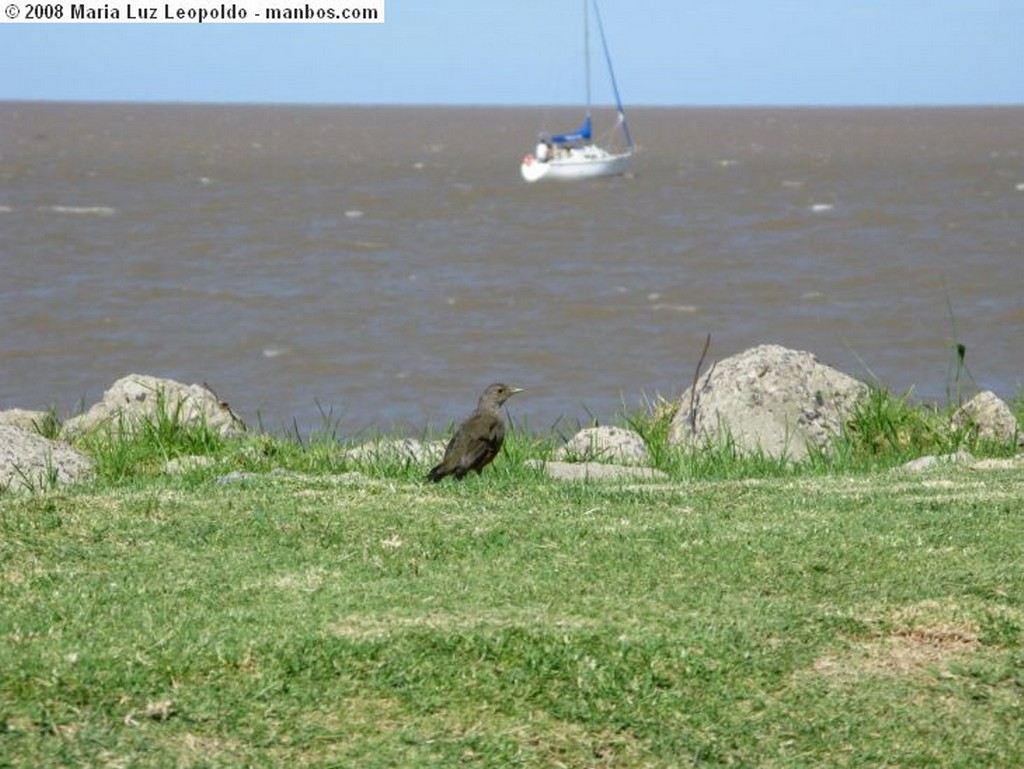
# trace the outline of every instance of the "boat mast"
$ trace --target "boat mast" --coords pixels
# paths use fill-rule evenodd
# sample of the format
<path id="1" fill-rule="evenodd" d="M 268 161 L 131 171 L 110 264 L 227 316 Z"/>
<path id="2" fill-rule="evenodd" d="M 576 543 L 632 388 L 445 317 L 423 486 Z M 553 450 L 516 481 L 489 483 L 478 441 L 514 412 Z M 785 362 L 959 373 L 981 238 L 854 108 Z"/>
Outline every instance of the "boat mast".
<path id="1" fill-rule="evenodd" d="M 589 119 L 591 116 L 591 79 L 589 42 L 590 38 L 589 33 L 589 4 L 590 0 L 583 0 L 584 22 L 584 49 L 585 71 L 586 107 L 586 114 Z"/>

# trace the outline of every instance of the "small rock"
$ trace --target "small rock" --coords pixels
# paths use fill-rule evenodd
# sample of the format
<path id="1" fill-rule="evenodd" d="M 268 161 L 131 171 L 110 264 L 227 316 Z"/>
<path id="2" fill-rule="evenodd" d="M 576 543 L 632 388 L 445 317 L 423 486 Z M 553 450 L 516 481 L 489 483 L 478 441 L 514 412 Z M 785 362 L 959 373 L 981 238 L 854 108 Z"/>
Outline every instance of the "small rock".
<path id="1" fill-rule="evenodd" d="M 215 464 L 216 459 L 206 456 L 188 456 L 184 457 L 173 458 L 164 464 L 164 473 L 170 475 L 176 475 Z"/>
<path id="2" fill-rule="evenodd" d="M 976 439 L 1005 444 L 1016 441 L 1018 446 L 1024 446 L 1024 435 L 1019 431 L 1017 420 L 1007 404 L 991 391 L 983 391 L 959 408 L 951 418 L 952 427 L 956 430 L 967 429 Z"/>
<path id="3" fill-rule="evenodd" d="M 425 465 L 439 460 L 443 456 L 445 444 L 435 441 L 426 443 L 411 438 L 407 439 L 384 440 L 362 444 L 345 451 L 345 456 L 353 462 L 392 462 L 418 464 Z"/>
<path id="4" fill-rule="evenodd" d="M 993 470 L 1008 470 L 1024 468 L 1024 455 L 1020 455 L 1010 458 L 992 458 L 979 460 L 970 465 L 971 469 L 984 471 Z"/>
<path id="5" fill-rule="evenodd" d="M 266 474 L 242 471 L 232 471 L 224 475 L 218 477 L 213 481 L 220 485 L 224 485 L 233 483 L 251 481 L 267 477 Z"/>
<path id="6" fill-rule="evenodd" d="M 70 435 L 101 429 L 109 429 L 112 433 L 135 430 L 140 423 L 155 422 L 164 417 L 176 420 L 183 426 L 194 427 L 204 424 L 224 437 L 237 436 L 244 432 L 245 426 L 225 402 L 220 401 L 207 386 L 197 384 L 187 385 L 171 380 L 145 375 L 132 374 L 117 381 L 104 394 L 102 401 L 92 406 L 86 413 L 68 420 L 64 425 L 65 434 Z"/>
<path id="7" fill-rule="evenodd" d="M 35 411 L 16 408 L 0 412 L 0 425 L 17 427 L 28 432 L 39 434 L 41 430 L 53 417 L 48 413 L 41 411 Z"/>
<path id="8" fill-rule="evenodd" d="M 648 480 L 664 480 L 669 477 L 663 472 L 653 468 L 592 462 L 572 463 L 555 461 L 543 462 L 536 460 L 528 460 L 525 465 L 538 469 L 542 469 L 553 479 L 561 481 L 625 481 Z"/>
<path id="9" fill-rule="evenodd" d="M 557 461 L 586 461 L 607 462 L 626 465 L 648 465 L 652 461 L 643 438 L 635 431 L 614 427 L 602 427 L 583 429 L 554 453 L 553 458 Z"/>
<path id="10" fill-rule="evenodd" d="M 86 477 L 92 473 L 93 461 L 66 443 L 48 439 L 36 433 L 8 425 L 0 425 L 0 490 L 32 491 L 49 489 L 54 485 L 66 485 Z"/>
<path id="11" fill-rule="evenodd" d="M 909 472 L 922 472 L 936 467 L 941 465 L 956 464 L 964 464 L 973 462 L 974 458 L 968 451 L 959 451 L 953 454 L 941 455 L 931 455 L 920 457 L 904 464 L 898 469 Z"/>

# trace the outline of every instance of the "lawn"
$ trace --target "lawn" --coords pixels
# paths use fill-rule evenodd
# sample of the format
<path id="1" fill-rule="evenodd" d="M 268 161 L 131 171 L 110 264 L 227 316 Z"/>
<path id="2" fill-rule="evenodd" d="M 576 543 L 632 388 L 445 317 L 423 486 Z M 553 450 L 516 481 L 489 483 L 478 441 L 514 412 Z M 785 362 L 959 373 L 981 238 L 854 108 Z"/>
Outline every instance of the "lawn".
<path id="1" fill-rule="evenodd" d="M 280 473 L 228 474 L 237 460 L 222 454 L 214 464 L 172 477 L 153 471 L 70 489 L 0 494 L 0 766 L 665 766 L 732 764 L 754 766 L 1024 766 L 1024 468 L 982 471 L 950 466 L 915 475 L 886 469 L 704 478 L 675 475 L 669 482 L 637 485 L 559 484 L 528 468 L 514 445 L 480 476 L 459 483 L 425 484 L 420 469 L 352 471 L 341 462 Z"/>

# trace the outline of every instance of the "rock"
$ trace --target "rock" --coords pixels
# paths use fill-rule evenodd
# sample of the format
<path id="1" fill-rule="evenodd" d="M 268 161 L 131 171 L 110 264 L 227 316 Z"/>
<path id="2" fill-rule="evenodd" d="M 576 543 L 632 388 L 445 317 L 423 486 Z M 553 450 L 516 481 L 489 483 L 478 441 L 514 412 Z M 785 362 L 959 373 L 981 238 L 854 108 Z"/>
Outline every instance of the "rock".
<path id="1" fill-rule="evenodd" d="M 197 455 L 191 455 L 189 456 L 173 458 L 167 461 L 164 466 L 164 473 L 170 475 L 177 475 L 211 466 L 217 461 L 212 457 Z"/>
<path id="2" fill-rule="evenodd" d="M 979 460 L 970 465 L 970 469 L 975 470 L 987 471 L 992 470 L 1014 470 L 1024 468 L 1024 454 L 1009 458 L 992 458 Z"/>
<path id="3" fill-rule="evenodd" d="M 699 380 L 691 414 L 691 387 L 681 396 L 679 408 L 669 428 L 670 445 L 724 445 L 731 442 L 741 454 L 762 451 L 769 456 L 797 461 L 806 458 L 809 449 L 827 450 L 833 437 L 839 435 L 857 406 L 870 392 L 865 384 L 818 361 L 811 353 L 791 350 L 777 345 L 762 345 L 718 362 Z"/>
<path id="4" fill-rule="evenodd" d="M 238 482 L 255 481 L 269 479 L 278 479 L 298 476 L 299 475 L 279 467 L 275 467 L 268 472 L 236 471 L 232 471 L 224 475 L 216 477 L 212 482 L 222 485 Z"/>
<path id="5" fill-rule="evenodd" d="M 973 462 L 974 458 L 968 451 L 959 451 L 953 454 L 941 455 L 931 455 L 920 457 L 906 463 L 898 469 L 909 472 L 922 472 L 932 469 L 941 465 L 962 464 Z"/>
<path id="6" fill-rule="evenodd" d="M 224 475 L 214 478 L 212 482 L 218 485 L 228 485 L 238 483 L 278 481 L 301 483 L 308 486 L 328 481 L 338 484 L 362 483 L 366 480 L 365 476 L 358 472 L 347 472 L 334 475 L 312 474 L 306 474 L 289 471 L 283 468 L 275 468 L 266 473 L 247 471 L 232 471 Z"/>
<path id="7" fill-rule="evenodd" d="M 214 483 L 222 485 L 239 482 L 252 481 L 267 477 L 268 475 L 254 472 L 238 471 L 232 471 L 224 475 L 214 479 Z"/>
<path id="8" fill-rule="evenodd" d="M 439 461 L 444 454 L 445 444 L 437 441 L 423 443 L 415 439 L 384 440 L 358 445 L 346 451 L 345 456 L 353 462 L 366 463 L 384 462 L 395 463 L 407 463 L 424 465 Z"/>
<path id="9" fill-rule="evenodd" d="M 554 453 L 553 458 L 559 461 L 586 461 L 607 462 L 626 465 L 648 465 L 652 461 L 643 438 L 635 431 L 614 427 L 596 427 L 582 430 Z"/>
<path id="10" fill-rule="evenodd" d="M 652 468 L 591 462 L 569 462 L 528 460 L 525 464 L 536 469 L 542 469 L 553 479 L 563 481 L 625 481 L 648 480 L 667 480 L 668 476 L 662 471 Z"/>
<path id="11" fill-rule="evenodd" d="M 956 430 L 966 430 L 976 439 L 994 442 L 1005 445 L 1015 440 L 1018 446 L 1024 446 L 1024 435 L 1019 430 L 1017 419 L 1004 401 L 990 391 L 983 391 L 959 408 L 951 418 L 952 427 Z"/>
<path id="12" fill-rule="evenodd" d="M 36 433 L 8 425 L 0 425 L 0 490 L 36 491 L 49 489 L 55 485 L 64 485 L 82 479 L 92 473 L 93 464 L 90 459 L 65 443 L 48 439 Z"/>
<path id="13" fill-rule="evenodd" d="M 43 429 L 53 418 L 51 414 L 41 411 L 35 411 L 16 408 L 0 412 L 0 425 L 14 426 L 33 433 L 41 433 Z"/>
<path id="14" fill-rule="evenodd" d="M 223 437 L 235 436 L 244 432 L 245 426 L 225 402 L 220 401 L 207 386 L 198 384 L 186 385 L 173 380 L 144 375 L 131 374 L 117 381 L 104 394 L 102 401 L 94 405 L 84 414 L 69 420 L 64 424 L 64 434 L 71 435 L 107 428 L 115 435 L 124 429 L 130 432 L 143 422 L 155 422 L 162 417 L 175 419 L 183 426 L 195 428 L 204 423 Z"/>

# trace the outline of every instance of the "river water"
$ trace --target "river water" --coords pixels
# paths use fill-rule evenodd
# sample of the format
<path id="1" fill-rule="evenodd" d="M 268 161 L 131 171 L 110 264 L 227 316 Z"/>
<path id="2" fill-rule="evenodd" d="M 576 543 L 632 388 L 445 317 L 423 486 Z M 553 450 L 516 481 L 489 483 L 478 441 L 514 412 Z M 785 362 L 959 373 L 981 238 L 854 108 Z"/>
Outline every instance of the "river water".
<path id="1" fill-rule="evenodd" d="M 274 431 L 331 426 L 342 434 L 443 427 L 468 413 L 485 384 L 500 379 L 529 389 L 509 404 L 516 424 L 537 431 L 612 420 L 646 400 L 677 397 L 688 384 L 708 333 L 711 361 L 768 341 L 814 352 L 826 364 L 917 398 L 944 403 L 950 391 L 985 388 L 1011 399 L 1024 380 L 1024 108 L 902 109 L 637 109 L 629 117 L 640 150 L 629 176 L 581 183 L 526 185 L 517 168 L 541 127 L 575 127 L 580 114 L 551 108 L 303 107 L 5 103 L 0 115 L 0 407 L 48 408 L 67 416 L 96 401 L 113 381 L 131 371 L 208 384 L 248 421 Z M 966 370 L 956 374 L 955 344 L 966 346 Z"/>

